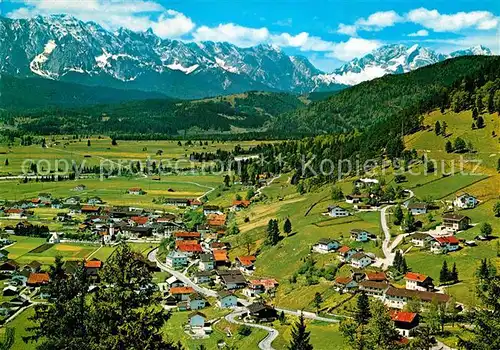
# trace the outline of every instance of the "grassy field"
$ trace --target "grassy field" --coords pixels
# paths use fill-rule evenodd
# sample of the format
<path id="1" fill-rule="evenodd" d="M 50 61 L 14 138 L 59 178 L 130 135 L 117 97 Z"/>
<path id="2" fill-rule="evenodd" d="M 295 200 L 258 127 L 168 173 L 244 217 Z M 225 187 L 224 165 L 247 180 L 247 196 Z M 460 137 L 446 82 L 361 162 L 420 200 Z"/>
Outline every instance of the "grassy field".
<path id="1" fill-rule="evenodd" d="M 6 145 L 0 145 L 0 175 L 21 173 L 23 164 L 28 159 L 38 163 L 42 159 L 47 161 L 40 162 L 40 167 L 46 171 L 64 169 L 66 164 L 71 165 L 72 160 L 80 164 L 87 166 L 103 165 L 108 167 L 111 163 L 107 159 L 115 162 L 123 160 L 123 166 L 127 166 L 132 162 L 136 163 L 138 161 L 145 162 L 148 158 L 158 163 L 162 161 L 166 165 L 182 168 L 192 168 L 200 166 L 200 163 L 189 161 L 189 155 L 194 152 L 214 152 L 218 149 L 226 151 L 233 150 L 236 145 L 246 148 L 262 143 L 255 141 L 227 142 L 216 142 L 208 141 L 208 145 L 204 144 L 200 146 L 198 142 L 194 142 L 192 146 L 186 146 L 184 140 L 180 147 L 177 141 L 118 141 L 118 145 L 112 147 L 110 138 L 106 137 L 100 139 L 96 137 L 90 137 L 90 148 L 87 144 L 87 137 L 79 140 L 72 140 L 70 136 L 65 137 L 57 136 L 53 142 L 51 137 L 46 137 L 48 148 L 43 148 L 39 145 L 23 146 L 15 145 L 10 147 Z M 9 166 L 4 166 L 5 159 L 9 159 Z"/>

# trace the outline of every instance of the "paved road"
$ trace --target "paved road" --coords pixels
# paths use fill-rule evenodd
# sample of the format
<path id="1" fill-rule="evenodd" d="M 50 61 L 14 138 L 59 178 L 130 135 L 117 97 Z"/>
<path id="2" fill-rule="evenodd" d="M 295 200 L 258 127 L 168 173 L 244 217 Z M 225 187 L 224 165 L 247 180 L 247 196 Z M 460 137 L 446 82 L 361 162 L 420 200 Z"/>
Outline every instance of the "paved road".
<path id="1" fill-rule="evenodd" d="M 262 329 L 268 332 L 268 335 L 264 339 L 260 341 L 258 345 L 260 350 L 275 350 L 272 346 L 272 342 L 278 337 L 279 333 L 276 329 L 266 326 L 259 324 L 249 323 L 238 321 L 235 319 L 245 313 L 247 311 L 244 309 L 239 309 L 225 316 L 225 319 L 230 323 L 242 325 L 246 325 L 250 327 Z"/>
<path id="2" fill-rule="evenodd" d="M 382 208 L 380 212 L 381 213 L 380 220 L 381 226 L 385 236 L 384 240 L 382 244 L 382 248 L 385 258 L 379 259 L 379 263 L 383 269 L 386 269 L 393 264 L 395 255 L 394 250 L 401 241 L 406 235 L 398 235 L 392 244 L 390 246 L 391 235 L 387 220 L 387 210 L 394 206 L 393 205 L 389 205 Z M 408 199 L 412 198 L 414 195 L 413 191 L 407 190 L 410 195 L 409 195 Z"/>
<path id="3" fill-rule="evenodd" d="M 170 268 L 163 263 L 156 259 L 156 255 L 158 248 L 152 250 L 148 255 L 149 260 L 157 263 L 158 267 L 162 270 L 167 272 L 174 276 L 188 286 L 191 287 L 199 293 L 208 297 L 217 297 L 217 293 L 214 291 L 200 286 L 195 283 L 186 276 L 186 275 L 179 271 L 174 270 Z"/>
<path id="4" fill-rule="evenodd" d="M 278 312 L 282 312 L 282 311 L 286 314 L 292 315 L 295 316 L 300 316 L 301 312 L 303 314 L 304 318 L 309 319 L 326 322 L 331 323 L 337 323 L 341 322 L 337 319 L 329 318 L 316 315 L 318 314 L 307 312 L 303 312 L 299 310 L 295 311 L 293 310 L 289 310 L 285 309 L 275 308 Z M 341 316 L 339 315 L 339 317 L 343 317 Z"/>

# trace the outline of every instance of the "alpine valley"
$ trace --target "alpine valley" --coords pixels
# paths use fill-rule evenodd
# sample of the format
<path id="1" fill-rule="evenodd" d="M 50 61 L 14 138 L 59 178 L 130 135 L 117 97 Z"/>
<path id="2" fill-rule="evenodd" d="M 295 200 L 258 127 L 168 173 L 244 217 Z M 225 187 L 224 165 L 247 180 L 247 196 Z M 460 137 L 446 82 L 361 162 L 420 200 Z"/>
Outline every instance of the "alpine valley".
<path id="1" fill-rule="evenodd" d="M 356 58 L 330 73 L 319 70 L 304 56 L 288 56 L 274 45 L 259 45 L 254 47 L 242 48 L 224 42 L 186 42 L 158 38 L 152 31 L 136 32 L 123 28 L 111 33 L 94 22 L 84 22 L 67 15 L 36 16 L 29 19 L 13 19 L 0 17 L 0 73 L 17 78 L 39 77 L 69 83 L 118 89 L 134 90 L 133 96 L 139 96 L 137 90 L 152 93 L 150 97 L 166 96 L 187 99 L 238 93 L 253 90 L 273 92 L 289 92 L 298 94 L 335 91 L 388 74 L 404 73 L 454 57 L 474 55 L 492 55 L 487 47 L 478 46 L 444 55 L 418 45 L 409 46 L 398 44 L 384 46 L 361 58 Z"/>

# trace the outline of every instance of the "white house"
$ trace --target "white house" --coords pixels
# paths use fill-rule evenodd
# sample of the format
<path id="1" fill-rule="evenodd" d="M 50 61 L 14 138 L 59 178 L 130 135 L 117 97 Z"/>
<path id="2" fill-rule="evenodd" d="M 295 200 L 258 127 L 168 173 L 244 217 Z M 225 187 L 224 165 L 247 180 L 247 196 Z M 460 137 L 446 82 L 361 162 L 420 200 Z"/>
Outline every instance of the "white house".
<path id="1" fill-rule="evenodd" d="M 198 311 L 194 311 L 196 312 L 193 312 L 188 315 L 189 323 L 190 327 L 193 328 L 203 328 L 205 324 L 205 322 L 206 316 L 202 313 Z"/>
<path id="2" fill-rule="evenodd" d="M 319 253 L 328 253 L 334 251 L 338 249 L 340 245 L 338 241 L 332 239 L 326 238 L 322 238 L 313 246 L 313 250 Z"/>
<path id="3" fill-rule="evenodd" d="M 434 287 L 432 278 L 426 275 L 418 273 L 412 272 L 408 272 L 404 278 L 406 282 L 406 289 L 411 290 L 429 291 L 433 291 Z"/>
<path id="4" fill-rule="evenodd" d="M 423 248 L 427 247 L 434 238 L 428 234 L 419 232 L 418 232 L 416 233 L 415 233 L 410 236 L 412 244 L 417 247 L 423 247 Z"/>
<path id="5" fill-rule="evenodd" d="M 352 239 L 359 242 L 367 242 L 369 239 L 369 232 L 365 230 L 359 229 L 353 229 L 350 231 L 351 239 Z"/>
<path id="6" fill-rule="evenodd" d="M 176 276 L 172 276 L 168 278 L 167 277 L 166 281 L 165 281 L 170 288 L 177 287 L 181 287 L 185 285 L 184 282 L 183 282 L 175 277 Z"/>
<path id="7" fill-rule="evenodd" d="M 177 269 L 188 265 L 188 259 L 186 254 L 181 252 L 175 251 L 171 251 L 167 256 L 166 261 L 166 265 L 171 268 Z"/>
<path id="8" fill-rule="evenodd" d="M 369 178 L 361 178 L 358 180 L 354 181 L 354 185 L 359 188 L 362 187 L 368 186 L 370 187 L 374 185 L 379 184 L 379 182 L 377 179 Z"/>
<path id="9" fill-rule="evenodd" d="M 426 214 L 428 210 L 428 206 L 427 203 L 417 202 L 413 202 L 415 203 L 409 203 L 407 207 L 410 212 L 414 215 Z"/>
<path id="10" fill-rule="evenodd" d="M 372 258 L 361 252 L 358 252 L 351 257 L 351 259 L 350 263 L 352 267 L 361 269 L 366 267 L 370 265 L 372 262 Z"/>
<path id="11" fill-rule="evenodd" d="M 477 206 L 478 202 L 477 198 L 467 193 L 463 193 L 463 194 L 456 196 L 455 200 L 453 201 L 453 205 L 458 208 L 463 209 L 471 209 Z"/>
<path id="12" fill-rule="evenodd" d="M 224 308 L 228 308 L 237 306 L 237 297 L 233 294 L 229 292 L 225 291 L 220 291 L 219 293 L 218 291 L 218 296 L 217 305 L 220 307 Z"/>
<path id="13" fill-rule="evenodd" d="M 128 189 L 128 194 L 135 195 L 143 195 L 144 193 L 144 192 L 141 188 L 137 188 L 136 187 Z"/>
<path id="14" fill-rule="evenodd" d="M 434 242 L 432 243 L 431 247 L 431 251 L 435 253 L 443 253 L 452 252 L 457 250 L 460 248 L 459 244 L 459 240 L 454 236 L 446 236 L 442 237 L 436 237 Z"/>
<path id="15" fill-rule="evenodd" d="M 329 216 L 334 217 L 346 217 L 350 215 L 348 211 L 345 209 L 338 206 L 329 206 L 328 208 L 328 212 Z"/>
<path id="16" fill-rule="evenodd" d="M 204 254 L 200 254 L 200 258 L 199 262 L 198 267 L 200 271 L 210 271 L 214 269 L 215 267 L 215 262 L 214 257 L 212 253 L 208 253 Z"/>
<path id="17" fill-rule="evenodd" d="M 347 246 L 343 246 L 338 249 L 339 257 L 340 261 L 344 261 L 345 262 L 350 260 L 351 258 L 356 252 L 357 251 Z"/>

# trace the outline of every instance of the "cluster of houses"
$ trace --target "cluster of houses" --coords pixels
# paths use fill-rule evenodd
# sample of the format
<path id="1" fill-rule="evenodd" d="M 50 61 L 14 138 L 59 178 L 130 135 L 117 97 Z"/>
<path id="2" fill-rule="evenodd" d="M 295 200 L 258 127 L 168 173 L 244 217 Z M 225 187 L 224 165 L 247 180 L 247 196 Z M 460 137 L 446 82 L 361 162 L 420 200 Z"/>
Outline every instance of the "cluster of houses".
<path id="1" fill-rule="evenodd" d="M 368 296 L 376 298 L 382 301 L 385 305 L 391 309 L 391 317 L 402 337 L 407 337 L 412 336 L 418 324 L 418 314 L 401 311 L 409 301 L 418 300 L 424 308 L 426 304 L 433 302 L 441 304 L 447 304 L 451 298 L 448 295 L 435 292 L 433 281 L 431 277 L 419 273 L 409 272 L 405 275 L 405 288 L 398 288 L 392 285 L 384 272 L 360 272 L 356 271 L 349 276 L 340 276 L 335 279 L 335 286 L 336 290 L 342 293 L 347 293 L 363 292 Z"/>
<path id="2" fill-rule="evenodd" d="M 50 274 L 42 270 L 43 264 L 35 260 L 27 264 L 20 264 L 14 260 L 8 258 L 8 254 L 2 253 L 2 260 L 0 263 L 0 274 L 4 280 L 4 286 L 2 290 L 2 295 L 6 301 L 0 304 L 0 316 L 6 317 L 14 313 L 21 307 L 28 305 L 32 302 L 31 298 L 36 295 L 39 298 L 44 299 L 48 297 L 44 287 L 50 282 Z M 98 282 L 98 273 L 103 265 L 102 261 L 94 258 L 84 262 L 84 269 L 92 281 Z M 73 273 L 78 265 L 78 261 L 66 261 L 64 267 L 66 273 Z"/>
<path id="3" fill-rule="evenodd" d="M 340 261 L 345 263 L 349 263 L 353 268 L 364 268 L 372 264 L 375 257 L 370 253 L 366 253 L 361 249 L 352 248 L 346 245 L 342 245 L 338 240 L 327 238 L 322 238 L 312 247 L 312 251 L 323 254 L 336 252 Z M 350 239 L 357 242 L 367 242 L 370 240 L 377 239 L 375 235 L 363 229 L 352 229 L 350 232 Z"/>

